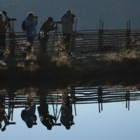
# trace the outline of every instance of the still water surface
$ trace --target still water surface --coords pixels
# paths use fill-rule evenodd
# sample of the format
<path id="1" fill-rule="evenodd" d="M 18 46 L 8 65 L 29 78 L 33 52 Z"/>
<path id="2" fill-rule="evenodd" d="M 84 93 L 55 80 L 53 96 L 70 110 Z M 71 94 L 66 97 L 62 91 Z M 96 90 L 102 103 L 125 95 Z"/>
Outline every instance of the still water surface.
<path id="1" fill-rule="evenodd" d="M 15 122 L 16 124 L 7 125 L 5 131 L 0 133 L 0 138 L 3 140 L 26 140 L 40 140 L 38 139 L 46 140 L 44 139 L 57 140 L 59 139 L 64 140 L 83 140 L 87 139 L 92 140 L 94 139 L 99 140 L 133 140 L 131 139 L 138 140 L 140 136 L 139 129 L 140 131 L 140 109 L 139 111 L 140 104 L 139 100 L 140 98 L 140 94 L 139 89 L 134 88 L 128 89 L 121 87 L 117 88 L 95 87 L 78 87 L 74 86 L 66 88 L 52 90 L 44 89 L 40 89 L 31 87 L 13 90 L 9 89 L 1 89 L 1 94 L 4 94 L 4 103 L 1 96 L 1 101 L 5 106 L 5 110 L 8 116 L 8 109 L 10 116 L 9 122 Z M 41 97 L 45 97 L 48 108 L 49 114 L 57 117 L 56 124 L 58 125 L 54 125 L 50 131 L 41 123 L 39 116 L 38 108 L 42 102 Z M 22 120 L 21 115 L 22 110 L 24 110 L 27 105 L 28 99 L 33 99 L 31 100 L 35 105 L 35 114 L 37 117 L 36 123 L 38 123 L 31 128 L 28 128 L 24 121 Z M 69 105 L 72 107 L 73 125 L 67 130 L 61 122 L 61 113 L 62 105 L 66 105 L 67 100 L 65 99 L 69 99 L 70 103 Z M 2 126 L 4 126 L 4 122 L 2 122 Z"/>

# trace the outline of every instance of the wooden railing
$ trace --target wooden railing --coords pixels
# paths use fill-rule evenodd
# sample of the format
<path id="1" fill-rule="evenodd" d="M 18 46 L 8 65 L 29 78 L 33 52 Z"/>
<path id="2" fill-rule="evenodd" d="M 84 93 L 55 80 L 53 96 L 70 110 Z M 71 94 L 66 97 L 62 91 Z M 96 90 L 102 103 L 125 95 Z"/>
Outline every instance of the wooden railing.
<path id="1" fill-rule="evenodd" d="M 112 51 L 117 51 L 121 49 L 126 48 L 139 47 L 140 45 L 140 29 L 131 29 L 127 28 L 129 29 L 112 29 L 86 30 L 79 30 L 73 33 L 71 44 L 72 50 L 75 52 L 90 52 L 105 51 L 114 50 Z M 28 41 L 27 40 L 25 32 L 16 32 L 14 36 L 12 36 L 7 33 L 7 41 L 6 39 L 7 46 L 11 45 L 12 42 L 15 46 L 15 50 L 17 45 L 18 45 L 18 50 L 22 46 L 24 41 Z M 59 39 L 62 37 L 62 33 L 60 32 L 51 32 L 48 44 L 48 50 L 53 50 L 54 47 L 57 42 L 58 44 Z M 36 49 L 37 52 L 39 48 L 39 44 L 38 35 L 37 35 L 34 42 L 34 45 Z"/>

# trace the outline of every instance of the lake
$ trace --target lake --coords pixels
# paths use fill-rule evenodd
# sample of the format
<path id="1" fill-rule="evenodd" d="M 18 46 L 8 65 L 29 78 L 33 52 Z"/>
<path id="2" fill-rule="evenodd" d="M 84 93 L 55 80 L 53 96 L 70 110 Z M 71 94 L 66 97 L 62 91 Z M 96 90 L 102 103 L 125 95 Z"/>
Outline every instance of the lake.
<path id="1" fill-rule="evenodd" d="M 29 140 L 32 139 L 36 140 L 41 139 L 50 139 L 55 140 L 59 139 L 63 140 L 67 139 L 68 140 L 74 139 L 75 140 L 83 140 L 87 139 L 92 140 L 92 139 L 105 140 L 113 139 L 114 140 L 133 140 L 131 139 L 139 140 L 139 129 L 140 127 L 138 118 L 140 117 L 139 108 L 140 91 L 138 86 L 125 86 L 94 85 L 85 85 L 76 83 L 62 87 L 51 87 L 46 84 L 42 86 L 22 86 L 20 87 L 6 86 L 1 87 L 0 92 L 0 104 L 4 108 L 9 126 L 7 122 L 6 131 L 1 132 L 0 136 L 2 140 L 9 140 L 10 138 L 16 140 L 20 139 L 21 140 L 25 139 Z M 22 111 L 34 107 L 34 115 L 37 117 L 36 124 L 34 123 L 31 128 L 28 128 L 26 123 L 21 116 Z M 45 110 L 47 114 L 54 117 L 51 129 L 50 129 L 41 122 L 41 118 Z M 67 126 L 62 124 L 68 120 L 69 120 L 69 128 L 66 122 Z M 67 115 L 65 119 L 61 119 L 63 115 Z M 3 121 L 1 129 L 5 126 Z M 43 113 L 41 112 L 43 109 Z"/>

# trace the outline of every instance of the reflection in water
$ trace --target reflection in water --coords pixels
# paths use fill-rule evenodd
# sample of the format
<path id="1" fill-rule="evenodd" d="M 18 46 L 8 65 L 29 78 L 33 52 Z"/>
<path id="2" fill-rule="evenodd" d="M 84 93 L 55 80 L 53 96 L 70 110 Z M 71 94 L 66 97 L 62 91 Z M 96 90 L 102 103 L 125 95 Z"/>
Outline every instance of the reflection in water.
<path id="1" fill-rule="evenodd" d="M 13 113 L 12 115 L 13 111 L 13 106 L 11 111 L 11 107 L 10 106 L 12 105 L 9 105 L 8 111 L 8 115 L 7 112 L 5 110 L 5 95 L 4 94 L 0 94 L 0 127 L 1 131 L 5 131 L 6 130 L 6 126 L 11 124 L 15 124 L 15 122 L 10 122 L 9 120 L 11 119 L 12 121 L 12 119 Z M 2 127 L 2 122 L 4 122 L 4 124 Z M 9 97 L 9 102 L 11 100 Z"/>
<path id="2" fill-rule="evenodd" d="M 37 123 L 36 124 L 37 116 L 35 114 L 36 107 L 33 101 L 34 100 L 28 99 L 27 100 L 27 104 L 25 105 L 25 109 L 22 110 L 21 115 L 22 120 L 25 122 L 28 128 L 32 128 L 34 124 L 35 126 Z"/>
<path id="3" fill-rule="evenodd" d="M 63 93 L 65 94 L 62 94 L 62 98 L 63 100 L 61 108 L 61 119 L 60 117 L 61 124 L 63 124 L 64 125 L 66 129 L 70 129 L 70 127 L 74 124 L 73 121 L 72 109 L 72 105 L 68 94 L 67 93 Z"/>
<path id="4" fill-rule="evenodd" d="M 44 95 L 40 97 L 40 102 L 39 103 L 40 105 L 38 107 L 38 111 L 41 123 L 45 126 L 46 126 L 47 129 L 50 130 L 52 129 L 52 126 L 56 125 L 60 125 L 62 124 L 57 124 L 56 121 L 57 121 L 55 116 L 54 116 L 50 114 L 49 113 L 49 107 L 46 101 L 46 96 Z"/>
<path id="5" fill-rule="evenodd" d="M 14 109 L 18 108 L 22 108 L 21 115 L 21 120 L 23 120 L 29 129 L 30 128 L 31 128 L 35 125 L 37 125 L 37 112 L 39 116 L 39 119 L 44 126 L 49 130 L 52 130 L 53 127 L 58 126 L 65 127 L 68 131 L 74 124 L 75 126 L 74 118 L 77 114 L 76 107 L 77 104 L 93 104 L 97 103 L 98 104 L 99 112 L 103 111 L 103 104 L 105 103 L 120 102 L 126 102 L 126 107 L 129 111 L 130 107 L 130 101 L 135 101 L 140 99 L 140 91 L 137 89 L 128 89 L 121 87 L 113 88 L 101 87 L 103 86 L 95 87 L 88 87 L 73 86 L 63 89 L 54 89 L 56 90 L 42 88 L 36 89 L 34 88 L 26 89 L 8 90 L 10 89 L 2 90 L 0 92 L 0 125 L 1 131 L 5 131 L 7 126 L 9 125 L 16 124 L 16 122 L 13 122 L 13 114 Z M 52 107 L 53 113 L 52 115 L 49 111 L 50 107 Z M 57 121 L 60 120 L 59 122 Z"/>

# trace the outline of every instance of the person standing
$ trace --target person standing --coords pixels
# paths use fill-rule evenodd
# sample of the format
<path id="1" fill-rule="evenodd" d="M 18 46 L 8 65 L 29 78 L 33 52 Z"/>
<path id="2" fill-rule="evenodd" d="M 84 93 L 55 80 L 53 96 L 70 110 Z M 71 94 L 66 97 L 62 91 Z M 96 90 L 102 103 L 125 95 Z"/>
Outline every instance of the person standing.
<path id="1" fill-rule="evenodd" d="M 73 14 L 71 10 L 67 10 L 65 14 L 64 12 L 64 16 L 63 14 L 61 18 L 62 27 L 62 31 L 63 35 L 64 43 L 66 46 L 66 50 L 69 55 L 70 51 L 70 46 L 69 48 L 71 38 L 73 31 L 74 19 L 75 15 Z"/>
<path id="2" fill-rule="evenodd" d="M 0 12 L 0 56 L 3 57 L 3 52 L 5 48 L 6 36 L 6 27 L 8 23 L 7 16 L 4 17 L 6 17 L 4 21 L 3 18 L 3 13 L 6 14 L 4 10 L 2 14 L 2 12 Z"/>
<path id="3" fill-rule="evenodd" d="M 49 40 L 49 32 L 51 31 L 55 31 L 53 30 L 57 29 L 57 26 L 53 20 L 53 18 L 52 17 L 48 17 L 48 19 L 42 23 L 41 27 L 40 28 L 39 36 L 40 44 L 40 54 L 43 55 L 46 53 L 48 38 Z"/>
<path id="4" fill-rule="evenodd" d="M 36 36 L 36 27 L 38 23 L 37 18 L 39 17 L 35 16 L 34 16 L 33 12 L 29 12 L 27 15 L 27 19 L 26 17 L 25 22 L 26 31 L 25 29 L 26 33 L 27 39 L 30 44 L 29 48 L 28 49 L 29 53 L 31 53 L 31 48 L 33 44 L 35 36 Z"/>

